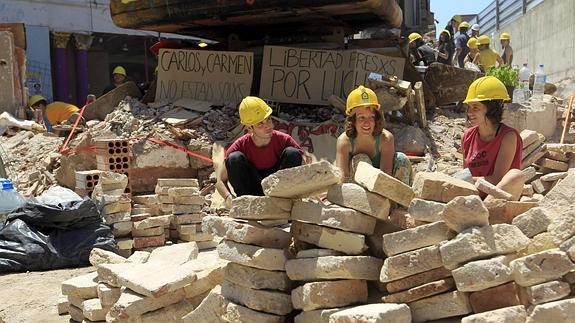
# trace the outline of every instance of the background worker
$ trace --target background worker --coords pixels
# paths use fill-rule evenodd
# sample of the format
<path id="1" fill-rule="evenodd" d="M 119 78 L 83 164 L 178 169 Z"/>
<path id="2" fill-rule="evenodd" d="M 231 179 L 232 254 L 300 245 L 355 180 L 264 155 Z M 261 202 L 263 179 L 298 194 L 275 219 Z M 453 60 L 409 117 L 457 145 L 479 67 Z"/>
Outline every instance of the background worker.
<path id="1" fill-rule="evenodd" d="M 459 15 L 454 15 L 448 23 L 444 29 L 448 31 L 452 37 L 452 44 L 454 48 L 454 36 L 457 31 L 458 31 L 460 23 L 462 22 L 461 16 Z"/>
<path id="2" fill-rule="evenodd" d="M 459 26 L 459 32 L 455 35 L 454 39 L 455 45 L 455 50 L 452 61 L 453 66 L 458 66 L 456 67 L 464 68 L 464 57 L 468 54 L 469 50 L 467 44 L 469 37 L 467 33 L 468 27 L 469 29 L 469 24 L 464 20 Z"/>
<path id="3" fill-rule="evenodd" d="M 470 38 L 467 43 L 468 49 L 469 47 L 469 52 L 465 57 L 464 61 L 464 65 L 468 63 L 473 63 L 474 59 L 478 52 L 477 38 Z"/>
<path id="4" fill-rule="evenodd" d="M 48 104 L 46 99 L 40 95 L 36 95 L 29 98 L 29 106 L 33 109 L 41 112 L 42 120 L 48 132 L 53 132 L 53 126 L 67 121 L 67 122 L 71 124 L 75 123 L 77 118 L 80 117 L 80 109 L 74 105 L 68 103 L 56 101 Z M 81 124 L 85 125 L 85 120 L 81 117 Z"/>
<path id="5" fill-rule="evenodd" d="M 505 32 L 500 35 L 500 41 L 502 48 L 501 59 L 502 57 L 503 64 L 510 66 L 512 65 L 513 57 L 513 50 L 511 46 L 510 45 L 510 34 Z"/>
<path id="6" fill-rule="evenodd" d="M 480 28 L 479 24 L 475 24 L 471 26 L 471 32 L 470 36 L 471 38 L 475 38 L 479 37 L 480 34 L 479 33 Z"/>
<path id="7" fill-rule="evenodd" d="M 486 71 L 490 68 L 494 66 L 499 66 L 503 65 L 503 61 L 497 52 L 490 48 L 490 39 L 487 35 L 483 35 L 477 38 L 478 48 L 479 52 L 474 59 L 473 63 L 480 66 L 484 70 L 482 71 Z"/>
<path id="8" fill-rule="evenodd" d="M 375 92 L 365 86 L 360 86 L 348 94 L 346 105 L 346 111 L 345 132 L 338 137 L 336 147 L 336 166 L 340 169 L 342 176 L 342 182 L 349 181 L 351 161 L 354 156 L 365 153 L 370 159 L 373 166 L 409 185 L 411 184 L 411 165 L 409 160 L 403 153 L 395 151 L 393 134 L 384 128 L 384 118 Z"/>
<path id="9" fill-rule="evenodd" d="M 444 29 L 440 32 L 439 43 L 437 50 L 437 62 L 449 65 L 451 65 L 452 60 L 453 50 L 450 31 Z"/>
<path id="10" fill-rule="evenodd" d="M 491 75 L 475 80 L 470 86 L 464 103 L 468 104 L 467 118 L 471 128 L 465 130 L 462 140 L 462 144 L 464 155 L 464 168 L 468 168 L 474 177 L 481 177 L 512 195 L 514 200 L 518 200 L 522 192 L 524 182 L 520 169 L 522 157 L 522 140 L 517 130 L 502 123 L 503 102 L 510 99 L 506 88 L 501 81 Z"/>
<path id="11" fill-rule="evenodd" d="M 239 106 L 240 121 L 247 128 L 248 133 L 235 140 L 225 153 L 225 162 L 218 169 L 218 180 L 216 187 L 221 196 L 225 198 L 227 208 L 231 206 L 232 195 L 226 185 L 229 181 L 237 196 L 248 195 L 264 196 L 261 184 L 262 179 L 282 169 L 301 166 L 303 151 L 293 138 L 287 134 L 274 130 L 271 118 L 272 109 L 261 99 L 257 97 L 249 96 L 242 100 Z"/>
<path id="12" fill-rule="evenodd" d="M 125 68 L 121 66 L 116 66 L 113 71 L 112 74 L 112 83 L 105 88 L 102 94 L 103 95 L 109 92 L 119 86 L 125 82 L 127 78 L 127 74 Z"/>
<path id="13" fill-rule="evenodd" d="M 422 36 L 418 33 L 411 33 L 408 37 L 409 42 L 409 46 L 410 58 L 413 65 L 420 65 L 420 61 L 426 66 L 436 61 L 435 50 L 429 46 L 424 43 Z"/>

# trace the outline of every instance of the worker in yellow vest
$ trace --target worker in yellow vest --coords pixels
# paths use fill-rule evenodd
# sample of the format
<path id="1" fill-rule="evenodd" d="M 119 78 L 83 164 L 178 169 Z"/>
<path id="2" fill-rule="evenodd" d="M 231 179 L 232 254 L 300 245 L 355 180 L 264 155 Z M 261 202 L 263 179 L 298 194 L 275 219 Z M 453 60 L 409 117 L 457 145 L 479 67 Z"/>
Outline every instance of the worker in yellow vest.
<path id="1" fill-rule="evenodd" d="M 503 65 L 503 61 L 497 52 L 490 48 L 490 39 L 487 35 L 483 35 L 477 38 L 477 43 L 479 52 L 474 59 L 473 63 L 480 66 L 485 72 L 490 68 L 495 66 L 499 66 Z"/>
<path id="2" fill-rule="evenodd" d="M 37 120 L 44 123 L 47 131 L 53 132 L 53 126 L 67 121 L 68 123 L 73 124 L 80 115 L 80 109 L 74 105 L 68 103 L 56 101 L 48 104 L 46 99 L 40 95 L 35 95 L 29 98 L 29 105 L 32 109 L 41 112 L 41 120 Z M 79 121 L 85 126 L 85 121 L 83 118 Z"/>

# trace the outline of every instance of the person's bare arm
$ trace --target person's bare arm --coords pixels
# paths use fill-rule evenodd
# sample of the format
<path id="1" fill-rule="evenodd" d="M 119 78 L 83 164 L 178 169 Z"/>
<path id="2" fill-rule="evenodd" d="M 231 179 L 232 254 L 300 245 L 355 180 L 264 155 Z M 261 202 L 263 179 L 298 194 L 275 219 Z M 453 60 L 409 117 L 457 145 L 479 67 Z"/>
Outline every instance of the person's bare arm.
<path id="1" fill-rule="evenodd" d="M 500 147 L 498 153 L 495 163 L 493 174 L 485 177 L 486 180 L 495 185 L 497 185 L 509 170 L 510 170 L 516 150 L 517 140 L 517 136 L 513 133 L 510 132 L 505 135 L 503 139 Z"/>
<path id="2" fill-rule="evenodd" d="M 338 138 L 336 144 L 336 166 L 340 169 L 341 175 L 341 181 L 346 182 L 348 178 L 349 174 L 349 162 L 350 164 L 349 156 L 351 152 L 351 145 L 347 137 L 344 132 Z"/>
<path id="3" fill-rule="evenodd" d="M 388 175 L 393 176 L 393 161 L 395 156 L 394 137 L 390 132 L 384 129 L 382 132 L 381 137 L 380 149 L 381 153 L 380 164 L 380 169 Z"/>
<path id="4" fill-rule="evenodd" d="M 452 65 L 460 67 L 458 64 L 458 58 L 463 49 L 460 48 L 456 48 L 455 51 L 452 61 Z"/>
<path id="5" fill-rule="evenodd" d="M 503 58 L 502 60 L 501 56 L 497 55 L 496 59 L 497 63 L 498 68 L 499 67 L 504 65 Z"/>
<path id="6" fill-rule="evenodd" d="M 228 183 L 228 175 L 224 160 L 221 164 L 214 164 L 215 169 L 216 173 L 216 183 L 215 187 L 218 192 L 224 199 L 224 205 L 227 209 L 231 208 L 231 203 L 233 196 L 229 190 L 226 184 Z"/>
<path id="7" fill-rule="evenodd" d="M 449 58 L 449 54 L 447 52 L 436 50 L 437 53 L 439 57 L 441 57 L 443 59 L 447 59 Z"/>

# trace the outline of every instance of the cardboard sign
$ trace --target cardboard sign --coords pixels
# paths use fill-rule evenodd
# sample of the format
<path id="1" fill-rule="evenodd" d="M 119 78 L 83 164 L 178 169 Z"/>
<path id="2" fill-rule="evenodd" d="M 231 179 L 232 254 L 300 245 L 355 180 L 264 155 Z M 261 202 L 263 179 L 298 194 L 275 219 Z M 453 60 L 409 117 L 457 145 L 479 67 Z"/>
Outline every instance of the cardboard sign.
<path id="1" fill-rule="evenodd" d="M 366 84 L 369 74 L 373 72 L 385 75 L 403 77 L 404 58 L 390 57 L 359 50 L 336 51 L 332 50 L 311 49 L 271 46 L 265 46 L 262 65 L 262 71 L 260 89 L 260 96 L 265 99 L 282 102 L 307 104 L 328 105 L 328 98 L 333 95 L 345 98 L 349 92 L 359 85 Z"/>
<path id="2" fill-rule="evenodd" d="M 253 53 L 241 52 L 207 51 L 176 49 L 161 49 L 158 58 L 158 80 L 156 92 L 156 101 L 166 100 L 171 102 L 184 98 L 221 104 L 226 103 L 236 104 L 249 95 L 253 77 Z"/>

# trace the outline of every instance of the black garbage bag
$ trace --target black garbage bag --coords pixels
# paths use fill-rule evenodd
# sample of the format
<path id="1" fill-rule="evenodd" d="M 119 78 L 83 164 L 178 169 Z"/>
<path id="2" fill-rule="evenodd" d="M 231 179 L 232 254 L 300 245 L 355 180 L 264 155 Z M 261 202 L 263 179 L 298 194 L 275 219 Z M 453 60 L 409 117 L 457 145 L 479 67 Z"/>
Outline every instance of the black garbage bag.
<path id="1" fill-rule="evenodd" d="M 47 270 L 88 265 L 90 251 L 94 248 L 100 248 L 105 250 L 114 251 L 116 247 L 115 241 L 110 228 L 104 224 L 96 206 L 92 200 L 87 199 L 55 205 L 51 205 L 29 202 L 21 208 L 16 210 L 9 215 L 5 223 L 0 224 L 0 273 L 6 272 Z"/>

